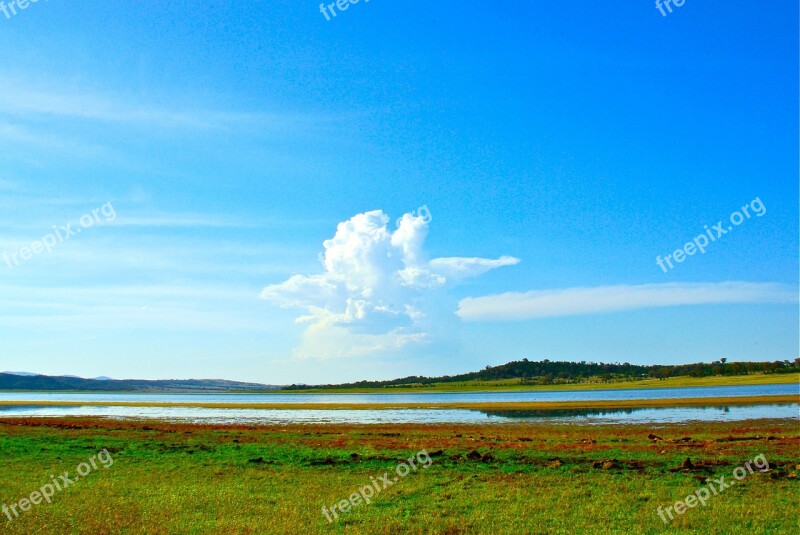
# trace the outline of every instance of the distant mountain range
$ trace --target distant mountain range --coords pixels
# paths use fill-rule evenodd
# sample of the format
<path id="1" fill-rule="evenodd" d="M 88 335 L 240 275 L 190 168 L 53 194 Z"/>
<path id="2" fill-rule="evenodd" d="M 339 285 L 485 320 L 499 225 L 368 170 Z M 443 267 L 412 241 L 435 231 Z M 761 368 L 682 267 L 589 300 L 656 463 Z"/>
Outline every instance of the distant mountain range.
<path id="1" fill-rule="evenodd" d="M 39 374 L 21 371 L 3 371 L 2 374 L 7 374 L 28 377 L 36 376 L 41 374 Z M 96 380 L 113 380 L 113 378 L 105 376 L 98 376 L 100 377 L 89 378 Z M 62 377 L 77 378 L 81 378 L 78 376 L 70 375 L 66 375 Z"/>
<path id="2" fill-rule="evenodd" d="M 40 375 L 27 372 L 1 372 L 0 377 L 0 390 L 17 390 L 78 391 L 124 391 L 131 392 L 216 393 L 272 390 L 282 388 L 278 386 L 215 379 L 203 380 L 190 379 L 186 380 L 116 380 L 105 377 L 88 379 L 72 376 L 52 376 Z"/>

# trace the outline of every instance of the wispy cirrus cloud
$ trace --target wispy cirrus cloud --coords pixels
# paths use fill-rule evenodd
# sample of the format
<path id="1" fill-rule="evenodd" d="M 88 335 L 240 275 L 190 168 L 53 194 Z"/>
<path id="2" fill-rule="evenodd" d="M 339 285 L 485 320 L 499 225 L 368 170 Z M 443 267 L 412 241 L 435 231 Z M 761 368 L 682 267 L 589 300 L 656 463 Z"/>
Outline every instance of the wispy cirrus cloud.
<path id="1" fill-rule="evenodd" d="M 157 103 L 139 104 L 135 100 L 107 95 L 83 88 L 67 88 L 62 83 L 59 92 L 33 86 L 31 82 L 12 77 L 0 76 L 0 114 L 20 118 L 76 120 L 137 126 L 207 130 L 248 127 L 286 132 L 322 124 L 334 125 L 339 118 L 329 114 L 311 113 L 291 111 L 272 112 L 258 111 L 237 111 L 189 106 L 172 103 L 161 105 Z M 18 98 L 18 94 L 24 94 L 26 98 Z"/>
<path id="2" fill-rule="evenodd" d="M 6 178 L 0 178 L 0 191 L 11 192 L 15 192 L 20 190 L 20 185 L 16 182 Z"/>
<path id="3" fill-rule="evenodd" d="M 672 283 L 570 288 L 507 293 L 462 299 L 459 303 L 457 315 L 466 321 L 516 320 L 606 313 L 627 310 L 688 305 L 751 303 L 798 303 L 798 288 L 786 284 L 728 281 L 715 283 Z"/>
<path id="4" fill-rule="evenodd" d="M 105 328 L 169 330 L 191 328 L 222 331 L 261 330 L 270 328 L 247 310 L 253 303 L 252 289 L 238 285 L 176 285 L 172 284 L 142 285 L 54 286 L 48 287 L 0 284 L 4 307 L 0 311 L 1 328 L 32 327 L 69 330 L 70 326 L 80 325 L 83 332 L 93 332 Z"/>
<path id="5" fill-rule="evenodd" d="M 168 228 L 252 228 L 281 225 L 285 226 L 307 224 L 303 221 L 276 221 L 271 224 L 268 220 L 255 221 L 225 214 L 208 214 L 185 212 L 163 212 L 139 209 L 128 209 L 115 223 L 117 227 Z M 75 207 L 74 217 L 81 215 L 78 211 L 80 207 L 85 207 L 93 201 L 100 203 L 102 199 L 38 197 L 25 193 L 0 199 L 0 207 L 5 208 L 6 212 L 0 214 L 0 227 L 7 229 L 18 229 L 25 230 L 50 227 L 53 223 L 52 208 L 57 208 L 64 213 L 67 208 Z M 49 215 L 36 218 L 29 217 L 21 221 L 18 216 L 11 211 L 23 209 L 45 212 Z M 3 184 L 0 180 L 0 191 L 3 191 Z"/>
<path id="6" fill-rule="evenodd" d="M 116 155 L 112 150 L 93 142 L 84 143 L 65 136 L 54 135 L 43 129 L 37 130 L 19 124 L 0 120 L 0 138 L 14 145 L 32 147 L 38 150 L 45 150 L 59 154 L 67 154 L 84 158 L 96 158 L 113 159 Z"/>
<path id="7" fill-rule="evenodd" d="M 123 227 L 127 226 L 132 227 L 165 227 L 178 228 L 182 227 L 193 228 L 201 227 L 216 228 L 253 228 L 257 227 L 256 223 L 226 216 L 218 216 L 202 214 L 182 213 L 177 214 L 158 214 L 124 217 L 119 218 L 118 225 Z"/>

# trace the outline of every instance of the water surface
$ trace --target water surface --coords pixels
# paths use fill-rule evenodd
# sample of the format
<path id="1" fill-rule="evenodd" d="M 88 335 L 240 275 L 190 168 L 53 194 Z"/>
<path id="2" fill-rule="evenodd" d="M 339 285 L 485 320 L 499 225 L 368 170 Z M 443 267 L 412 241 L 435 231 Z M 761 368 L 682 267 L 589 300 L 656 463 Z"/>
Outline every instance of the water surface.
<path id="1" fill-rule="evenodd" d="M 728 397 L 775 395 L 800 395 L 800 386 L 795 384 L 756 385 L 638 389 L 579 390 L 561 391 L 484 392 L 391 393 L 347 394 L 320 393 L 306 394 L 274 394 L 270 393 L 242 394 L 198 394 L 102 393 L 77 392 L 63 393 L 39 392 L 0 392 L 0 401 L 59 401 L 173 403 L 318 403 L 373 403 L 378 404 L 409 403 L 484 402 L 591 401 Z"/>
<path id="2" fill-rule="evenodd" d="M 494 423 L 544 421 L 570 423 L 666 423 L 690 421 L 722 422 L 766 418 L 793 418 L 800 422 L 798 402 L 747 406 L 679 407 L 606 409 L 496 411 L 492 410 L 442 409 L 327 410 L 323 409 L 240 409 L 181 407 L 79 406 L 0 406 L 0 416 L 27 417 L 60 417 L 71 416 L 148 419 L 152 418 L 172 421 L 217 424 L 253 424 L 330 423 L 361 424 L 422 423 Z"/>

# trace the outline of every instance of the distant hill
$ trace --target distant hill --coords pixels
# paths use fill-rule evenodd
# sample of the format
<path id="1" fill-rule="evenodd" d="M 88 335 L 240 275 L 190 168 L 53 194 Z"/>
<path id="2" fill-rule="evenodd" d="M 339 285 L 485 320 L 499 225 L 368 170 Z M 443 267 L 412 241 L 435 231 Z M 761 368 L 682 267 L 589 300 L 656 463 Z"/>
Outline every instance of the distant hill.
<path id="1" fill-rule="evenodd" d="M 273 390 L 279 386 L 213 379 L 209 380 L 115 380 L 103 378 L 87 379 L 71 376 L 51 376 L 31 374 L 24 372 L 2 372 L 0 376 L 0 390 L 18 390 L 77 391 L 154 392 L 216 393 Z"/>
<path id="2" fill-rule="evenodd" d="M 496 366 L 487 366 L 480 371 L 451 376 L 447 375 L 439 377 L 411 376 L 391 380 L 377 381 L 363 381 L 334 385 L 292 385 L 283 388 L 286 390 L 360 388 L 382 388 L 485 381 L 519 380 L 519 384 L 569 384 L 650 378 L 664 379 L 670 377 L 686 376 L 695 377 L 746 375 L 752 373 L 787 373 L 800 372 L 800 358 L 793 361 L 755 362 L 728 362 L 725 358 L 709 363 L 700 363 L 681 365 L 637 365 L 626 363 L 569 362 L 544 360 L 540 361 L 531 361 L 525 359 Z"/>

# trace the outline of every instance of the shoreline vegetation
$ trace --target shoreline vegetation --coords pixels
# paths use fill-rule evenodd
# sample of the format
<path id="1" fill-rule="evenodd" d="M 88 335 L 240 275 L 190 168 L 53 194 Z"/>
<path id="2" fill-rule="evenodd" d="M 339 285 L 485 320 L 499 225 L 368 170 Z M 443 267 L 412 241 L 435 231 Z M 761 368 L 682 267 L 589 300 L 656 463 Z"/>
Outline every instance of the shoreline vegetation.
<path id="1" fill-rule="evenodd" d="M 506 402 L 435 402 L 413 403 L 398 402 L 384 403 L 267 403 L 261 402 L 243 403 L 188 402 L 89 401 L 39 400 L 35 401 L 13 400 L 0 400 L 0 406 L 34 406 L 55 407 L 64 406 L 139 407 L 169 407 L 227 409 L 315 410 L 381 410 L 406 409 L 522 410 L 616 409 L 639 408 L 727 406 L 725 405 L 756 405 L 800 402 L 800 394 L 792 395 L 738 396 L 721 397 L 613 400 Z"/>
<path id="2" fill-rule="evenodd" d="M 342 393 L 354 394 L 361 393 L 389 393 L 393 394 L 412 393 L 457 392 L 500 392 L 545 391 L 606 390 L 677 388 L 782 384 L 800 384 L 800 373 L 776 373 L 772 374 L 757 373 L 746 375 L 698 377 L 680 376 L 658 379 L 626 379 L 610 380 L 606 382 L 594 381 L 566 384 L 534 384 L 518 379 L 487 381 L 471 381 L 451 383 L 435 383 L 427 385 L 403 385 L 376 387 L 299 388 L 266 392 L 264 394 L 311 393 L 337 394 Z"/>
<path id="3" fill-rule="evenodd" d="M 769 362 L 729 362 L 724 358 L 714 362 L 676 365 L 638 365 L 626 363 L 609 363 L 553 361 L 548 360 L 532 361 L 525 359 L 496 366 L 486 366 L 482 371 L 436 377 L 411 376 L 390 380 L 318 385 L 271 385 L 216 379 L 179 379 L 153 380 L 131 379 L 117 380 L 104 377 L 89 379 L 72 376 L 49 376 L 20 372 L 0 372 L 0 392 L 9 391 L 155 393 L 206 393 L 210 394 L 245 393 L 335 393 L 473 391 L 572 389 L 658 388 L 669 387 L 794 383 L 800 382 L 800 359 Z"/>
<path id="4" fill-rule="evenodd" d="M 376 388 L 381 389 L 409 388 L 414 389 L 429 387 L 444 389 L 452 385 L 467 387 L 505 384 L 519 387 L 568 386 L 579 388 L 589 385 L 598 388 L 615 384 L 650 384 L 675 378 L 681 378 L 688 382 L 695 380 L 724 381 L 732 378 L 800 374 L 800 359 L 769 362 L 730 362 L 725 358 L 709 363 L 666 365 L 639 365 L 627 363 L 608 363 L 557 361 L 531 361 L 526 358 L 496 366 L 486 366 L 483 370 L 458 375 L 437 377 L 411 376 L 391 380 L 377 381 L 364 380 L 352 383 L 319 385 L 290 385 L 280 390 L 323 391 L 333 391 Z"/>
<path id="5" fill-rule="evenodd" d="M 161 394 L 192 394 L 235 395 L 258 394 L 266 395 L 281 394 L 350 394 L 373 393 L 399 394 L 410 393 L 463 392 L 511 392 L 544 391 L 610 390 L 678 388 L 783 384 L 796 384 L 800 387 L 800 373 L 756 373 L 745 375 L 716 376 L 704 377 L 679 376 L 660 379 L 647 378 L 635 379 L 615 379 L 601 382 L 597 380 L 575 383 L 536 384 L 520 379 L 511 379 L 487 381 L 480 380 L 414 385 L 407 384 L 378 387 L 317 387 L 284 389 L 278 388 L 251 390 L 247 389 L 220 391 L 203 391 L 180 389 L 160 390 L 46 389 L 0 388 L 0 393 L 81 393 L 104 394 L 144 395 Z"/>
<path id="6" fill-rule="evenodd" d="M 734 488 L 711 498 L 706 506 L 686 510 L 669 521 L 670 528 L 682 533 L 792 533 L 796 528 L 800 436 L 795 419 L 765 419 L 731 422 L 693 422 L 658 424 L 559 425 L 540 422 L 495 424 L 349 424 L 229 425 L 80 418 L 1 418 L 0 423 L 2 502 L 11 504 L 100 451 L 107 450 L 114 458 L 114 466 L 79 481 L 49 502 L 10 520 L 0 517 L 3 533 L 297 533 L 324 534 L 334 532 L 382 534 L 403 533 L 657 533 L 665 528 L 659 512 L 692 494 L 710 478 L 734 481 L 732 474 L 747 461 L 762 456 L 769 465 L 736 482 Z M 424 450 L 433 462 L 375 495 L 372 502 L 339 514 L 331 526 L 321 509 L 341 502 L 354 490 L 395 471 L 397 465 Z"/>

